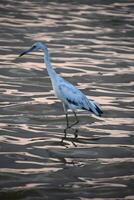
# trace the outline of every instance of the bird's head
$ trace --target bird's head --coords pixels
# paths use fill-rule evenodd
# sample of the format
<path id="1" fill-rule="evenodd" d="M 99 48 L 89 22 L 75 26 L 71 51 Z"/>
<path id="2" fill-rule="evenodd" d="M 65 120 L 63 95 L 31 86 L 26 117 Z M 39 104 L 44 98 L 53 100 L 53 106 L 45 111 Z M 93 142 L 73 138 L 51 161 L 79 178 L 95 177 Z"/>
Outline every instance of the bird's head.
<path id="1" fill-rule="evenodd" d="M 47 48 L 43 43 L 39 42 L 35 42 L 32 46 L 32 47 L 25 51 L 20 54 L 19 57 L 20 57 L 33 51 L 40 50 L 38 49 L 45 50 L 43 49 Z"/>

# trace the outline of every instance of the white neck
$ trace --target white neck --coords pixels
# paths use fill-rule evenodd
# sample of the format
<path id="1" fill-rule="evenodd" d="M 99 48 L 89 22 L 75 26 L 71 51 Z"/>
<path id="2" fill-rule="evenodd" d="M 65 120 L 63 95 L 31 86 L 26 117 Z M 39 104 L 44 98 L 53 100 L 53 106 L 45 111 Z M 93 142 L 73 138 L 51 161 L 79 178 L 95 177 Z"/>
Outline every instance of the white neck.
<path id="1" fill-rule="evenodd" d="M 51 78 L 55 76 L 56 74 L 56 73 L 51 64 L 50 61 L 48 50 L 46 46 L 44 46 L 44 61 L 46 65 L 48 73 Z"/>

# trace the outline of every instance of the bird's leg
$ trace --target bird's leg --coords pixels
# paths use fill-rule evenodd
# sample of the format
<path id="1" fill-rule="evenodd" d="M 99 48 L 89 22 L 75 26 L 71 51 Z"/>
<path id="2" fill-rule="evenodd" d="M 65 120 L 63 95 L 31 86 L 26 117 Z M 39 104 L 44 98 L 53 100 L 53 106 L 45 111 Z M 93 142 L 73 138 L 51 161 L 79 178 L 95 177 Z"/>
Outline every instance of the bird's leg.
<path id="1" fill-rule="evenodd" d="M 66 139 L 67 134 L 67 130 L 69 129 L 69 123 L 68 114 L 66 110 L 66 114 L 65 112 L 67 126 L 64 130 L 64 137 L 62 139 L 62 143 L 64 139 Z"/>
<path id="2" fill-rule="evenodd" d="M 67 125 L 66 129 L 68 129 L 69 125 L 68 110 L 67 107 L 63 102 L 63 108 L 65 113 Z"/>
<path id="3" fill-rule="evenodd" d="M 67 129 L 69 128 L 69 124 L 68 113 L 67 107 L 63 102 L 63 108 L 65 113 L 67 126 L 66 127 L 64 130 L 64 137 L 62 139 L 62 143 L 64 139 L 65 139 L 67 135 Z"/>
<path id="4" fill-rule="evenodd" d="M 66 122 L 67 124 L 65 129 L 64 130 L 64 136 L 62 140 L 62 143 L 65 138 L 66 138 L 67 134 L 67 130 L 72 128 L 72 127 L 78 123 L 79 123 L 79 121 L 75 112 L 73 111 L 75 118 L 75 122 L 71 124 L 69 124 L 69 121 L 68 112 L 67 108 L 65 104 L 63 104 L 64 112 L 65 110 Z M 75 138 L 77 138 L 78 134 L 77 135 L 78 130 L 76 128 L 74 132 Z"/>
<path id="5" fill-rule="evenodd" d="M 73 122 L 70 126 L 69 124 L 69 128 L 70 128 L 78 123 L 79 123 L 79 121 L 75 112 L 73 111 L 75 118 L 75 122 Z"/>
<path id="6" fill-rule="evenodd" d="M 75 118 L 75 122 L 70 125 L 69 124 L 69 128 L 71 128 L 75 125 L 79 123 L 79 121 L 75 112 L 73 111 Z M 76 129 L 75 130 L 74 134 L 76 139 L 78 136 L 77 132 L 79 131 Z"/>
<path id="7" fill-rule="evenodd" d="M 65 129 L 64 130 L 64 134 L 65 132 L 64 138 L 66 138 L 67 133 L 67 129 L 71 128 L 69 126 L 69 120 L 67 111 L 65 115 L 66 117 L 66 122 L 67 124 Z"/>
<path id="8" fill-rule="evenodd" d="M 66 119 L 67 125 L 66 129 L 71 128 L 69 126 L 69 122 L 68 113 L 66 112 L 65 116 L 66 114 Z"/>
<path id="9" fill-rule="evenodd" d="M 67 134 L 67 130 L 72 128 L 72 127 L 78 123 L 79 123 L 79 121 L 75 112 L 73 111 L 75 118 L 75 122 L 69 125 L 69 120 L 67 111 L 66 113 L 66 118 L 67 126 L 64 130 L 65 136 L 64 134 L 64 139 L 65 139 Z M 77 132 L 79 131 L 76 129 L 74 131 L 75 138 L 79 137 L 78 136 Z"/>

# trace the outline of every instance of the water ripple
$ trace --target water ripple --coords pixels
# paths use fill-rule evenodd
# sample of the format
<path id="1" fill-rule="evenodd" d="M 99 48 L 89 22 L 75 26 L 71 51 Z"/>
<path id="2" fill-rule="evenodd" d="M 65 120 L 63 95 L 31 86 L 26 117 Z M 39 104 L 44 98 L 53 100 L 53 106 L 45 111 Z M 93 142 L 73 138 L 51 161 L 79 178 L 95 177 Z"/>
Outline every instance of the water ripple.
<path id="1" fill-rule="evenodd" d="M 133 26 L 134 17 L 133 8 L 134 4 L 131 0 L 117 1 L 89 1 L 65 1 L 27 1 L 7 0 L 1 1 L 0 8 L 0 47 L 1 51 L 0 64 L 0 152 L 1 159 L 0 170 L 0 199 L 36 199 L 40 200 L 49 199 L 118 199 L 133 199 L 133 183 L 134 175 L 133 160 L 134 153 L 133 149 L 134 139 L 133 100 L 134 96 L 133 89 L 133 66 L 134 62 L 133 49 Z M 83 111 L 78 114 L 81 123 L 77 126 L 79 137 L 74 140 L 72 131 L 68 131 L 68 139 L 62 143 L 63 131 L 66 124 L 62 106 L 54 96 L 49 78 L 42 59 L 42 52 L 30 54 L 22 58 L 18 58 L 18 55 L 25 49 L 32 45 L 35 40 L 45 41 L 49 47 L 52 64 L 56 67 L 56 71 L 79 88 L 87 95 L 89 99 L 93 99 L 99 103 L 104 111 L 104 116 L 100 118 Z M 73 121 L 73 116 L 70 112 L 70 120 Z"/>

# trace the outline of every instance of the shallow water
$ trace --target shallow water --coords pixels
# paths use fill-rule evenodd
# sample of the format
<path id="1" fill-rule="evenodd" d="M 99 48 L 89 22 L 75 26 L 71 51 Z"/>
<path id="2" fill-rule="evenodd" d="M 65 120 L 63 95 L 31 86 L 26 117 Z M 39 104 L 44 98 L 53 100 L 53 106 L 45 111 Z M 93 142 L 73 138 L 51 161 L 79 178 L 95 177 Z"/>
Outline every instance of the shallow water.
<path id="1" fill-rule="evenodd" d="M 15 199 L 31 200 L 58 199 L 78 199 L 82 200 L 93 199 L 97 200 L 108 199 L 134 199 L 134 151 L 133 147 L 134 141 L 133 99 L 134 73 L 134 2 L 130 0 L 105 1 L 101 0 L 89 1 L 48 1 L 38 0 L 28 1 L 6 0 L 0 2 L 0 49 L 1 53 L 0 62 L 0 150 L 0 199 L 6 200 Z M 20 53 L 32 45 L 37 40 L 46 42 L 49 48 L 52 63 L 55 67 L 56 71 L 83 91 L 88 97 L 97 101 L 102 107 L 104 114 L 102 118 L 96 117 L 84 111 L 78 113 L 80 122 L 77 127 L 79 130 L 79 138 L 74 141 L 72 132 L 69 132 L 67 141 L 66 139 L 62 145 L 63 130 L 66 124 L 62 106 L 58 100 L 54 97 L 49 77 L 43 63 L 43 56 L 42 52 L 33 53 L 22 58 L 17 58 Z M 73 116 L 70 112 L 70 120 L 73 120 Z"/>

